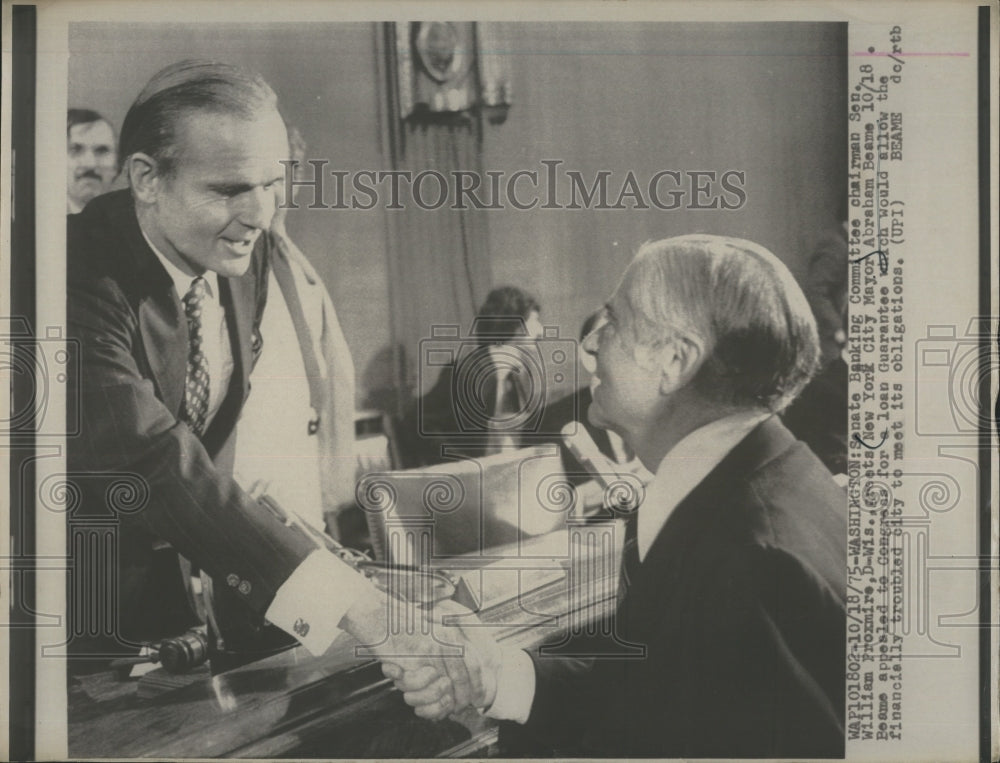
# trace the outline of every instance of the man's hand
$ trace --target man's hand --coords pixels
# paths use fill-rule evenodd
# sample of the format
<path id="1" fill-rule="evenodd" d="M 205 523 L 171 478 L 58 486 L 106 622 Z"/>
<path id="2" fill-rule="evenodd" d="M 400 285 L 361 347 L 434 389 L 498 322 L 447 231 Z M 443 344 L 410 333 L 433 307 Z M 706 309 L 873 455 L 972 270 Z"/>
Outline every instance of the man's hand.
<path id="1" fill-rule="evenodd" d="M 341 627 L 370 649 L 383 663 L 383 671 L 404 693 L 404 699 L 415 708 L 419 716 L 436 720 L 469 705 L 483 707 L 492 703 L 496 688 L 496 674 L 499 668 L 499 646 L 482 631 L 486 630 L 469 610 L 452 601 L 439 602 L 430 614 L 412 604 L 385 598 L 386 594 L 373 591 L 373 595 L 355 603 L 342 620 Z M 411 608 L 406 617 L 416 626 L 405 632 L 390 632 L 388 620 L 389 606 Z"/>
<path id="2" fill-rule="evenodd" d="M 451 657 L 442 661 L 446 671 L 440 671 L 440 665 L 412 663 L 388 660 L 383 663 L 383 671 L 403 693 L 405 702 L 415 708 L 417 716 L 437 721 L 469 705 L 482 708 L 492 704 L 496 694 L 497 680 L 501 662 L 501 650 L 478 618 L 468 610 L 452 601 L 437 603 L 433 611 L 434 633 L 443 641 L 459 645 L 463 651 L 460 658 Z"/>

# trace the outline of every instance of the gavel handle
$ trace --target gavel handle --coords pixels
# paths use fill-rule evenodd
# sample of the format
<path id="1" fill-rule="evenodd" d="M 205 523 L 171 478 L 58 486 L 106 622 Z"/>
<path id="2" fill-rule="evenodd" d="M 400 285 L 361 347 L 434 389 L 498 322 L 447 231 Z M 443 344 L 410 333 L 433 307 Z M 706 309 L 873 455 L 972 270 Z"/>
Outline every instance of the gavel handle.
<path id="1" fill-rule="evenodd" d="M 137 655 L 130 657 L 119 658 L 112 661 L 110 664 L 111 669 L 129 667 L 142 664 L 158 662 L 158 655 L 154 653 L 147 655 Z"/>

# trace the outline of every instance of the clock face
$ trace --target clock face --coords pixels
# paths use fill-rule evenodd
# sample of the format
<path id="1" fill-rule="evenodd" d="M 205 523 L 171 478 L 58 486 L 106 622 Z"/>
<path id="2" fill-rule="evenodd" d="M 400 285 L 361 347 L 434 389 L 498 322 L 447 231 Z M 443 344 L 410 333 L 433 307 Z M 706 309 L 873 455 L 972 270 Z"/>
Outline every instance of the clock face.
<path id="1" fill-rule="evenodd" d="M 463 75 L 470 59 L 470 51 L 463 45 L 459 31 L 452 22 L 420 22 L 415 42 L 415 46 L 420 60 L 428 74 L 437 82 L 442 83 L 455 79 Z"/>

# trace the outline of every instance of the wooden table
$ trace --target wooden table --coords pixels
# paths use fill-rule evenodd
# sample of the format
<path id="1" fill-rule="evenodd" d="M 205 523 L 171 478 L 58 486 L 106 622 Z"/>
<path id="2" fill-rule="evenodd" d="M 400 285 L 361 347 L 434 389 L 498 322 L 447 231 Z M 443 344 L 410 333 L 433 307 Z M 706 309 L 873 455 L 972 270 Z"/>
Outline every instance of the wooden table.
<path id="1" fill-rule="evenodd" d="M 248 757 L 252 758 L 307 757 L 484 757 L 496 752 L 496 726 L 470 708 L 438 723 L 418 719 L 373 660 L 356 657 L 356 644 L 345 633 L 323 657 L 313 658 L 301 646 L 217 676 L 199 675 L 188 685 L 150 698 L 142 697 L 138 679 L 115 680 L 109 673 L 87 678 L 87 685 L 71 687 L 69 702 L 69 752 L 71 757 Z M 458 557 L 434 563 L 469 580 L 484 602 L 480 617 L 498 641 L 523 647 L 560 639 L 577 630 L 591 629 L 614 607 L 622 532 L 619 523 L 578 522 L 551 534 L 487 552 L 489 556 Z"/>

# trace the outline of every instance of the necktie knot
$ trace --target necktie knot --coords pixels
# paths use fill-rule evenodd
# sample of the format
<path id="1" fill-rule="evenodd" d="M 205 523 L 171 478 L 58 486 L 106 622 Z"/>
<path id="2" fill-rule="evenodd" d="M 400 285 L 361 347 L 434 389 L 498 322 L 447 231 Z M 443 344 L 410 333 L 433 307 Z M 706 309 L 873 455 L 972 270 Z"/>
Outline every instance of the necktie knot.
<path id="1" fill-rule="evenodd" d="M 207 294 L 207 282 L 204 276 L 198 276 L 193 280 L 189 289 L 183 299 L 186 314 L 190 319 L 194 311 L 200 312 L 205 298 Z"/>

